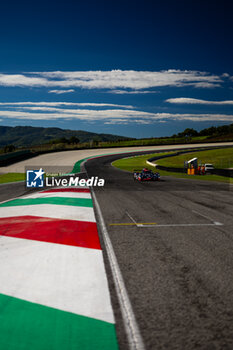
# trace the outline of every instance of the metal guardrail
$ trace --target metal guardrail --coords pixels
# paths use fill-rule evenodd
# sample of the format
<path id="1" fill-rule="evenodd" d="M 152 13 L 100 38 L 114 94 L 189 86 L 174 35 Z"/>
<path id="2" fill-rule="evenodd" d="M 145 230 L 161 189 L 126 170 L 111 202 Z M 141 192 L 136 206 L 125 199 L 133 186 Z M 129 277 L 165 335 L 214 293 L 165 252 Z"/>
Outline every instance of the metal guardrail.
<path id="1" fill-rule="evenodd" d="M 10 153 L 8 153 L 0 155 L 0 166 L 7 166 L 16 162 L 31 158 L 37 155 L 38 154 L 30 151 L 31 150 L 26 150 L 24 151 L 18 151 Z"/>

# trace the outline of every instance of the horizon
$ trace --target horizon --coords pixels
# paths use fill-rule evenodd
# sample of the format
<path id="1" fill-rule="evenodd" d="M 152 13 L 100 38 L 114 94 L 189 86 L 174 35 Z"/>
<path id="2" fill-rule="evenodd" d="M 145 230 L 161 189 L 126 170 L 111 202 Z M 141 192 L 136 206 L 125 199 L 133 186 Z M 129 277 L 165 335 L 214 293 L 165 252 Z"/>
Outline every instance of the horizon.
<path id="1" fill-rule="evenodd" d="M 233 48 L 232 41 L 233 25 L 231 17 L 233 4 L 226 1 L 181 1 L 177 3 L 170 1 L 159 2 L 149 1 L 143 4 L 138 1 L 120 1 L 107 4 L 88 0 L 86 3 L 69 1 L 65 4 L 61 1 L 51 2 L 42 1 L 34 8 L 25 1 L 2 5 L 0 28 L 2 34 L 0 40 L 2 51 L 0 59 L 1 68 L 0 79 L 0 126 L 11 126 L 58 127 L 62 129 L 79 130 L 137 138 L 163 137 L 172 135 L 191 127 L 198 131 L 210 127 L 233 123 Z"/>
<path id="2" fill-rule="evenodd" d="M 128 138 L 137 139 L 142 139 L 161 138 L 169 138 L 173 136 L 175 134 L 170 135 L 150 137 L 135 138 L 133 137 L 115 134 L 100 133 L 96 133 L 97 134 L 103 134 L 115 136 Z M 54 126 L 52 127 L 48 127 L 49 128 L 54 128 L 62 130 L 78 132 L 80 132 L 95 133 L 94 131 L 88 131 L 80 129 L 75 129 L 77 130 L 65 128 L 63 129 L 59 127 Z M 47 128 L 47 127 L 41 126 L 22 125 L 8 126 L 10 125 L 0 125 L 0 127 L 8 127 L 12 128 L 23 127 L 42 128 Z M 181 133 L 185 131 L 184 129 L 177 132 L 179 133 L 176 134 Z M 225 125 L 232 125 L 230 124 L 222 124 Z M 204 128 L 199 131 L 201 131 L 207 128 Z M 214 126 L 210 126 L 210 128 L 212 127 Z M 196 130 L 197 131 L 195 128 L 194 131 Z M 107 142 L 109 142 L 108 140 Z M 232 124 L 233 126 L 233 123 Z"/>

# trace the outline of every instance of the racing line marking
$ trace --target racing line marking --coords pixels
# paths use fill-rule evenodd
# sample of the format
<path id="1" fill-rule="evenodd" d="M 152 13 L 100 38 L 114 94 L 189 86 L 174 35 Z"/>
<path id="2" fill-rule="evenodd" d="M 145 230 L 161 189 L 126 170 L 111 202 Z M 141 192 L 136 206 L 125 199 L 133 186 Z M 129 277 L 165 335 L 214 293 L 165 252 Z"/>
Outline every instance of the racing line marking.
<path id="1" fill-rule="evenodd" d="M 207 224 L 163 224 L 149 225 L 141 224 L 143 225 L 138 224 L 137 227 L 185 227 L 190 226 L 188 227 L 193 226 L 220 226 L 221 224 L 221 226 L 224 224 L 217 222 L 213 222 L 215 223 Z"/>
<path id="2" fill-rule="evenodd" d="M 157 223 L 112 223 L 108 225 L 111 226 L 136 226 L 141 227 L 143 225 L 157 225 Z"/>
<path id="3" fill-rule="evenodd" d="M 158 224 L 154 222 L 152 223 L 137 223 L 131 215 L 126 211 L 126 213 L 128 216 L 133 222 L 134 223 L 112 223 L 108 225 L 111 226 L 127 226 L 146 227 L 177 227 L 203 226 L 222 226 L 223 224 L 219 222 L 215 221 L 209 217 L 194 210 L 191 211 L 210 221 L 212 222 L 204 224 L 206 223 L 195 224 L 197 223 L 189 224 Z"/>
<path id="4" fill-rule="evenodd" d="M 126 213 L 131 220 L 132 220 L 135 225 L 137 225 L 136 221 L 135 221 L 131 215 L 126 211 Z"/>
<path id="5" fill-rule="evenodd" d="M 198 211 L 193 210 L 191 211 L 209 220 L 214 224 L 218 226 L 222 226 L 223 224 L 219 222 L 215 221 L 207 216 L 203 214 L 198 212 Z"/>
<path id="6" fill-rule="evenodd" d="M 211 221 L 212 222 L 214 222 L 214 220 L 207 216 L 195 210 L 193 210 L 191 211 L 203 217 L 204 218 L 205 218 Z"/>
<path id="7" fill-rule="evenodd" d="M 181 226 L 179 227 L 196 226 L 221 226 L 225 225 L 219 222 L 215 222 L 207 224 L 186 224 L 166 224 L 148 223 L 138 223 L 134 222 L 136 223 L 112 223 L 108 225 L 111 226 L 131 226 L 144 227 L 142 228 L 149 227 L 176 227 Z"/>

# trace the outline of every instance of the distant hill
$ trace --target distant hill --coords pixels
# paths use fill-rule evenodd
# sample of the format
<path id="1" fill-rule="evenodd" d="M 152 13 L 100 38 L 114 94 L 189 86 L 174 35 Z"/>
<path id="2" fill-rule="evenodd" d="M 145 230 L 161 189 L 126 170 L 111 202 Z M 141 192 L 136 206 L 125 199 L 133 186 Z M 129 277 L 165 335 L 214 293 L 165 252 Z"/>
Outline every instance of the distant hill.
<path id="1" fill-rule="evenodd" d="M 12 144 L 18 147 L 25 147 L 34 145 L 38 145 L 48 143 L 55 139 L 66 138 L 68 139 L 73 136 L 77 137 L 81 143 L 85 142 L 89 142 L 92 140 L 96 140 L 104 142 L 124 140 L 131 139 L 125 137 L 116 135 L 108 134 L 101 134 L 79 130 L 78 131 L 61 129 L 59 128 L 45 128 L 41 127 L 21 126 L 12 127 L 6 126 L 0 126 L 0 147 L 7 145 Z"/>

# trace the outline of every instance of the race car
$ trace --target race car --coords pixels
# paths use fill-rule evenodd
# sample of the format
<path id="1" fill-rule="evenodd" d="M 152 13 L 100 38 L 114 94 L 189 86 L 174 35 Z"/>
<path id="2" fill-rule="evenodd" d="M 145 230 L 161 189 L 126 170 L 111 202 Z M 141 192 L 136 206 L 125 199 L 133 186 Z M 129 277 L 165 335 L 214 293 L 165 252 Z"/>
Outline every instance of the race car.
<path id="1" fill-rule="evenodd" d="M 158 172 L 154 173 L 154 172 L 146 168 L 143 169 L 143 170 L 139 172 L 135 170 L 133 174 L 134 180 L 143 181 L 158 181 L 160 178 L 160 174 Z"/>

